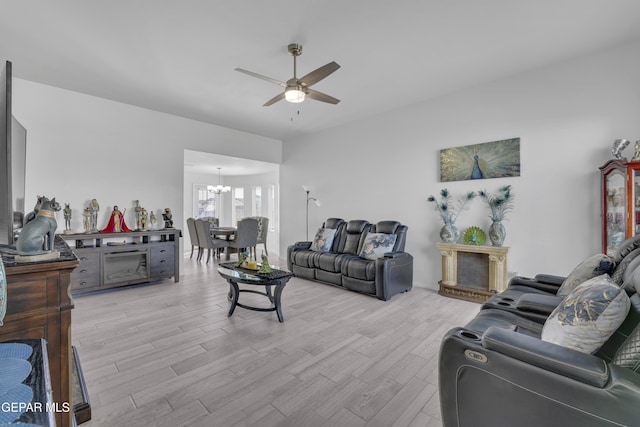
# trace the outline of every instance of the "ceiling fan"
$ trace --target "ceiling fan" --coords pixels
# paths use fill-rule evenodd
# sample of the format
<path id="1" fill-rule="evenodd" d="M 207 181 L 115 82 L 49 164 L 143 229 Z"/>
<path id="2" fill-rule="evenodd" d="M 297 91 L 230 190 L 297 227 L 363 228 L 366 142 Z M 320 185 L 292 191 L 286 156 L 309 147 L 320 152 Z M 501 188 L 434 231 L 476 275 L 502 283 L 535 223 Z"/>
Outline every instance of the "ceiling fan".
<path id="1" fill-rule="evenodd" d="M 300 78 L 297 78 L 296 71 L 296 58 L 302 54 L 302 46 L 298 44 L 288 44 L 288 53 L 293 57 L 293 70 L 294 74 L 292 78 L 284 82 L 259 74 L 239 68 L 235 70 L 264 80 L 284 87 L 285 90 L 268 101 L 262 106 L 269 106 L 283 99 L 293 103 L 300 103 L 307 97 L 315 100 L 332 104 L 337 104 L 341 100 L 309 88 L 311 86 L 325 78 L 340 68 L 340 65 L 333 61 L 311 72 Z"/>

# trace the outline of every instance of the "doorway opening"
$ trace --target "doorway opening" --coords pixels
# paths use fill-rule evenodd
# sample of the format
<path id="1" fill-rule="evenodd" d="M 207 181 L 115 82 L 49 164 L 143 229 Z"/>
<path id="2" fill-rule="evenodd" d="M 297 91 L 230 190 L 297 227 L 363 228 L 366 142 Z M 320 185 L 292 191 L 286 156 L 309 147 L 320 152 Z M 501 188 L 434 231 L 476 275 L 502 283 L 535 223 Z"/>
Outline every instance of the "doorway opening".
<path id="1" fill-rule="evenodd" d="M 184 149 L 184 219 L 183 230 L 188 230 L 185 219 L 212 216 L 218 218 L 220 226 L 234 227 L 242 217 L 255 216 L 263 216 L 269 218 L 269 227 L 267 241 L 269 256 L 279 257 L 279 164 Z M 191 253 L 191 244 L 187 233 L 185 237 L 185 253 Z M 224 191 L 219 188 L 228 186 L 230 191 Z"/>

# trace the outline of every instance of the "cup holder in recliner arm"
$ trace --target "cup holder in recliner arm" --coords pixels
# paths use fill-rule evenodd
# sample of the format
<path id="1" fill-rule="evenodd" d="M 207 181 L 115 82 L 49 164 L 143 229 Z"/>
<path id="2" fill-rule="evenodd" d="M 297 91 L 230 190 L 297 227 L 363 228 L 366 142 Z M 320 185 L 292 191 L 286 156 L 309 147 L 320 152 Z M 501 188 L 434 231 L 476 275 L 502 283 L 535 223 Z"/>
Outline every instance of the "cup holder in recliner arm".
<path id="1" fill-rule="evenodd" d="M 458 332 L 459 336 L 466 339 L 476 341 L 480 341 L 481 339 L 482 338 L 475 333 L 467 330 L 462 330 Z"/>
<path id="2" fill-rule="evenodd" d="M 511 307 L 514 305 L 515 301 L 514 299 L 506 297 L 500 297 L 498 302 L 497 300 L 495 303 L 495 304 L 500 306 L 507 307 Z"/>

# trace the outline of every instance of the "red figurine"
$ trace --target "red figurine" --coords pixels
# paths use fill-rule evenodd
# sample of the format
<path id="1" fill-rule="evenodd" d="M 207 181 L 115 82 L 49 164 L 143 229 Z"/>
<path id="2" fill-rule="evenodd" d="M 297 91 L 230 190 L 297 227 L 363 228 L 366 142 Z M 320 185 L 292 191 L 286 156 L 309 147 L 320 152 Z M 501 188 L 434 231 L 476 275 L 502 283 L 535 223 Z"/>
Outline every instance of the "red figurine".
<path id="1" fill-rule="evenodd" d="M 106 228 L 99 231 L 102 233 L 132 232 L 132 230 L 128 228 L 124 220 L 124 213 L 119 211 L 118 206 L 114 206 L 110 219 Z"/>

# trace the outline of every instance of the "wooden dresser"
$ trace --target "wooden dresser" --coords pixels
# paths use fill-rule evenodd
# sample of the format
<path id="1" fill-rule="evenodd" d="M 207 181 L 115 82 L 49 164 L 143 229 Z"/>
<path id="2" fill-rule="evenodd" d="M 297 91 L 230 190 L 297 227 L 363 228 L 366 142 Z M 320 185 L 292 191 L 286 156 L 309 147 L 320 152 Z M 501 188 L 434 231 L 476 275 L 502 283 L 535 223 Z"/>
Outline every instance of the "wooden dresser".
<path id="1" fill-rule="evenodd" d="M 70 276 L 78 264 L 77 258 L 62 238 L 56 237 L 55 247 L 60 253 L 60 258 L 52 261 L 19 264 L 15 263 L 13 255 L 8 251 L 1 252 L 7 278 L 7 311 L 4 321 L 4 325 L 0 327 L 0 341 L 32 339 L 46 339 L 54 404 L 59 410 L 55 412 L 56 426 L 72 426 L 73 412 L 69 408 L 73 406 L 71 399 L 71 365 L 72 361 L 71 344 L 71 312 L 73 305 L 69 290 Z"/>

